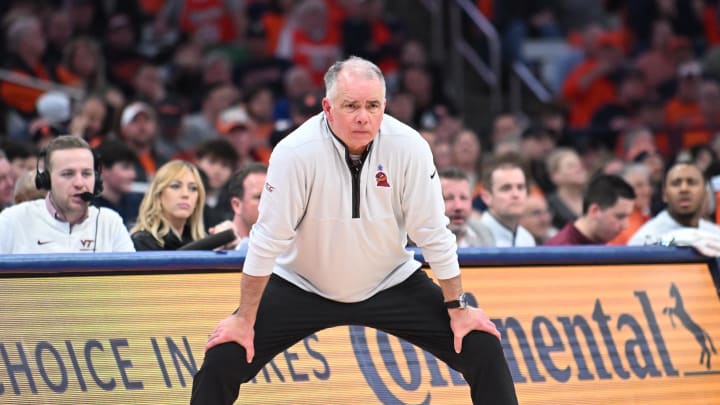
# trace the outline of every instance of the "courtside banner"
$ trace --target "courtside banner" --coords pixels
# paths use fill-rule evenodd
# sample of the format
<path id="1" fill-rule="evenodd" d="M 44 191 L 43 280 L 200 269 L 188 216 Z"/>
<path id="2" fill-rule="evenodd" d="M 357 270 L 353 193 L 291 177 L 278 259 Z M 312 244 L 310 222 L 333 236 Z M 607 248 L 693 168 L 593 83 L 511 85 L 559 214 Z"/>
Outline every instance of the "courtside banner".
<path id="1" fill-rule="evenodd" d="M 463 268 L 464 284 L 503 331 L 504 348 L 521 404 L 720 404 L 720 302 L 706 263 L 680 264 L 549 266 Z M 202 363 L 204 342 L 218 321 L 232 312 L 238 300 L 240 273 L 213 273 L 93 275 L 0 278 L 0 404 L 188 404 L 193 375 Z M 241 404 L 470 404 L 467 385 L 459 374 L 423 351 L 376 330 L 359 327 L 337 327 L 313 335 L 276 357 L 252 382 L 243 386 Z"/>

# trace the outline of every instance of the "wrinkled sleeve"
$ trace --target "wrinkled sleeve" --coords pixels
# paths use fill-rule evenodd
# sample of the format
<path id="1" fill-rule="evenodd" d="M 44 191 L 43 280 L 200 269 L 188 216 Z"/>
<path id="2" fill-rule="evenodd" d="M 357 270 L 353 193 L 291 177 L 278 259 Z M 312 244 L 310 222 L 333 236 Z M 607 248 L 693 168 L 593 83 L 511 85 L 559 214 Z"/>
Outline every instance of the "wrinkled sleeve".
<path id="1" fill-rule="evenodd" d="M 308 198 L 308 188 L 310 183 L 308 170 L 302 163 L 302 159 L 291 149 L 280 145 L 272 152 L 265 185 L 260 200 L 258 220 L 251 229 L 249 237 L 248 249 L 243 268 L 243 273 L 255 276 L 266 276 L 272 273 L 273 268 L 276 258 L 287 250 L 295 236 L 296 230 L 305 212 Z"/>
<path id="2" fill-rule="evenodd" d="M 421 248 L 424 258 L 430 265 L 433 272 L 438 279 L 446 279 L 454 277 L 460 274 L 455 237 L 447 227 L 449 221 L 445 214 L 444 205 L 439 176 L 433 162 L 433 158 L 428 144 L 423 140 L 419 140 L 415 152 L 408 163 L 404 187 L 402 191 L 402 205 L 409 237 Z"/>

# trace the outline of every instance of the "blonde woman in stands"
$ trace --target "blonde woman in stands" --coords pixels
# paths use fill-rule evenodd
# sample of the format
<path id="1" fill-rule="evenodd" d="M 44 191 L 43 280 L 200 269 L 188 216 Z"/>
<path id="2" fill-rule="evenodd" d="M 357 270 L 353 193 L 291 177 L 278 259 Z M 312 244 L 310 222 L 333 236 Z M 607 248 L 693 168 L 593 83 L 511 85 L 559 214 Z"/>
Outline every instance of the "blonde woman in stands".
<path id="1" fill-rule="evenodd" d="M 205 199 L 205 192 L 198 169 L 191 163 L 179 160 L 173 160 L 162 166 L 158 171 L 142 201 L 136 224 L 131 230 L 131 236 L 136 250 L 176 250 L 186 244 L 206 236 L 203 221 L 203 210 Z"/>

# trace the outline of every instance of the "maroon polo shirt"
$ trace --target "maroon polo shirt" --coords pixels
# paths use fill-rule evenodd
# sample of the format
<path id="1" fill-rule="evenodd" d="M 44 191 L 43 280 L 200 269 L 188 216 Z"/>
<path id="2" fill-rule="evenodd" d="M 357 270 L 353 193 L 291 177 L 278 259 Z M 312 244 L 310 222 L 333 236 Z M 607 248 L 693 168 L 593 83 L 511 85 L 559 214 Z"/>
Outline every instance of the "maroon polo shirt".
<path id="1" fill-rule="evenodd" d="M 574 222 L 570 222 L 563 227 L 557 234 L 544 243 L 545 246 L 577 245 L 587 245 L 598 244 L 598 243 L 588 238 L 575 227 Z"/>

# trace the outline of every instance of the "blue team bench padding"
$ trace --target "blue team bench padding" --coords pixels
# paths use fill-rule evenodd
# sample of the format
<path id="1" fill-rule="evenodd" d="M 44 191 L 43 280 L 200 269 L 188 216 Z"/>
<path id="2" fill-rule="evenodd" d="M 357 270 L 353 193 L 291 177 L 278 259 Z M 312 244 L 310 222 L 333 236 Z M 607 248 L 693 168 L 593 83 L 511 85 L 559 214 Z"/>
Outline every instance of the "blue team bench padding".
<path id="1" fill-rule="evenodd" d="M 77 253 L 44 255 L 36 254 L 0 255 L 0 276 L 27 274 L 47 275 L 61 273 L 73 274 L 86 273 L 146 272 L 151 271 L 175 272 L 204 270 L 217 271 L 241 271 L 245 256 L 245 252 L 233 251 L 176 251 L 170 252 L 105 253 L 85 254 Z M 458 250 L 461 266 L 511 266 L 601 264 L 678 263 L 705 262 L 709 260 L 689 248 L 654 246 L 627 247 L 583 246 L 565 246 L 559 247 L 509 248 L 465 248 Z M 423 261 L 420 249 L 415 249 L 416 259 Z M 712 267 L 718 267 L 713 259 Z"/>

